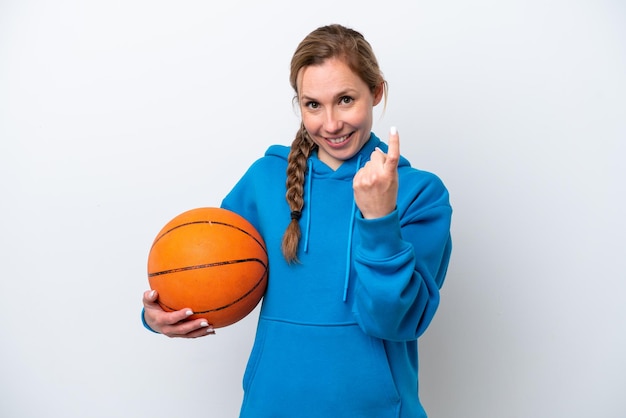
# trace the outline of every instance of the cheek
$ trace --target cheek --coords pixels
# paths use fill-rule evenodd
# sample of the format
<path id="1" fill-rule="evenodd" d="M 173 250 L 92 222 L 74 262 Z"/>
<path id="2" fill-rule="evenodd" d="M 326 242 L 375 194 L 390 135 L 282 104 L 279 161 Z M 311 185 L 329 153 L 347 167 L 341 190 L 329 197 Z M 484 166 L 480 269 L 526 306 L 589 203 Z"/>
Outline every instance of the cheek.
<path id="1" fill-rule="evenodd" d="M 355 127 L 366 127 L 371 124 L 373 118 L 372 115 L 374 114 L 366 109 L 359 109 L 359 111 L 352 112 L 350 115 L 346 116 L 345 121 Z"/>
<path id="2" fill-rule="evenodd" d="M 306 130 L 312 133 L 317 131 L 321 127 L 321 123 L 320 118 L 314 116 L 314 115 L 303 113 L 302 116 L 302 122 Z"/>

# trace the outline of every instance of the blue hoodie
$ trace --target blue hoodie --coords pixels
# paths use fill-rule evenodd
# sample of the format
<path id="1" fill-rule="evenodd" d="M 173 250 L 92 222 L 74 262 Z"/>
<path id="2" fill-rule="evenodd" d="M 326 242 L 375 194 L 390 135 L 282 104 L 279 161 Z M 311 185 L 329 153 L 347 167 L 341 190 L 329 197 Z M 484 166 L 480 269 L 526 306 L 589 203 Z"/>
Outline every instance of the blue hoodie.
<path id="1" fill-rule="evenodd" d="M 406 159 L 400 158 L 397 209 L 387 216 L 377 219 L 363 219 L 354 202 L 352 181 L 355 174 L 368 160 L 376 146 L 387 152 L 387 146 L 373 134 L 360 152 L 334 171 L 313 155 L 309 158 L 305 184 L 305 202 L 300 223 L 302 234 L 298 255 L 300 263 L 288 264 L 281 254 L 281 241 L 290 219 L 290 210 L 285 199 L 285 188 L 288 147 L 276 145 L 270 147 L 263 158 L 256 161 L 222 202 L 222 207 L 238 213 L 250 221 L 266 240 L 269 256 L 269 283 L 262 303 L 255 342 L 243 379 L 244 398 L 240 417 L 265 418 L 426 417 L 418 396 L 418 367 L 417 338 L 425 331 L 435 314 L 451 251 L 450 224 L 452 212 L 446 188 L 436 175 L 412 168 Z"/>

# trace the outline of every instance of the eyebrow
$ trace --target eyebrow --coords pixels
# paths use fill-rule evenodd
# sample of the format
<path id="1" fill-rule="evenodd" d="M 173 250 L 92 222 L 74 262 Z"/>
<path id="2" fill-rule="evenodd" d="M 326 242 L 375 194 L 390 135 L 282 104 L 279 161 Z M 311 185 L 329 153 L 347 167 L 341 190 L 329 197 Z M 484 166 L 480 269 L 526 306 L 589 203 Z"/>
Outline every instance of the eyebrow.
<path id="1" fill-rule="evenodd" d="M 349 88 L 341 91 L 334 96 L 335 100 L 345 96 L 353 96 L 357 93 L 356 89 Z M 315 98 L 314 98 L 304 94 L 300 96 L 300 100 L 307 101 L 316 101 L 316 102 L 320 101 Z"/>

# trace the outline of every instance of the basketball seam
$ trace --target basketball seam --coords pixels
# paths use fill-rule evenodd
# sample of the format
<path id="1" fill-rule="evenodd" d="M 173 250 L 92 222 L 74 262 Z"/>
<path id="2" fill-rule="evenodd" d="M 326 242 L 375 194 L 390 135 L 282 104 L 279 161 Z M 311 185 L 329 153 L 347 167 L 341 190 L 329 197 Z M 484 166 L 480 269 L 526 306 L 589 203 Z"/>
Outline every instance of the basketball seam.
<path id="1" fill-rule="evenodd" d="M 183 223 L 179 225 L 175 226 L 168 230 L 163 233 L 156 238 L 152 245 L 153 248 L 159 240 L 163 237 L 176 229 L 186 226 L 197 224 L 215 224 L 224 226 L 232 228 L 237 230 L 245 234 L 254 240 L 263 250 L 267 256 L 267 251 L 264 244 L 246 230 L 231 224 L 224 222 L 218 221 L 204 220 L 199 221 L 194 221 Z"/>
<path id="2" fill-rule="evenodd" d="M 161 275 L 174 273 L 205 268 L 216 267 L 226 265 L 242 263 L 249 262 L 257 262 L 262 265 L 267 271 L 267 265 L 261 260 L 257 258 L 249 258 L 245 259 L 241 259 L 233 260 L 202 264 L 171 269 L 150 273 L 149 272 L 148 277 L 160 276 Z"/>
<path id="3" fill-rule="evenodd" d="M 215 312 L 226 309 L 237 304 L 239 302 L 246 298 L 251 294 L 258 288 L 260 284 L 264 282 L 264 280 L 267 275 L 267 268 L 259 279 L 252 288 L 238 298 L 223 306 L 207 310 L 201 311 L 194 311 L 194 314 L 204 314 L 212 312 Z M 168 309 L 172 311 L 176 310 L 176 309 L 165 304 L 158 300 L 159 305 Z"/>

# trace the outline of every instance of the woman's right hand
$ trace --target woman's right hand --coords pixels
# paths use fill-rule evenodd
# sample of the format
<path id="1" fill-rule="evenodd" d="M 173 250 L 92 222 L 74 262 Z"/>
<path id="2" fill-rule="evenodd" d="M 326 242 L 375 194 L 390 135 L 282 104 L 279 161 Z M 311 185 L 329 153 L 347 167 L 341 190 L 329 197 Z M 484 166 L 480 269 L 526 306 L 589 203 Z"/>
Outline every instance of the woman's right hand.
<path id="1" fill-rule="evenodd" d="M 144 319 L 147 325 L 153 330 L 169 337 L 194 338 L 215 334 L 213 327 L 203 318 L 189 320 L 188 317 L 193 314 L 192 310 L 187 308 L 171 312 L 164 311 L 157 302 L 158 294 L 156 290 L 150 290 L 143 293 Z"/>

